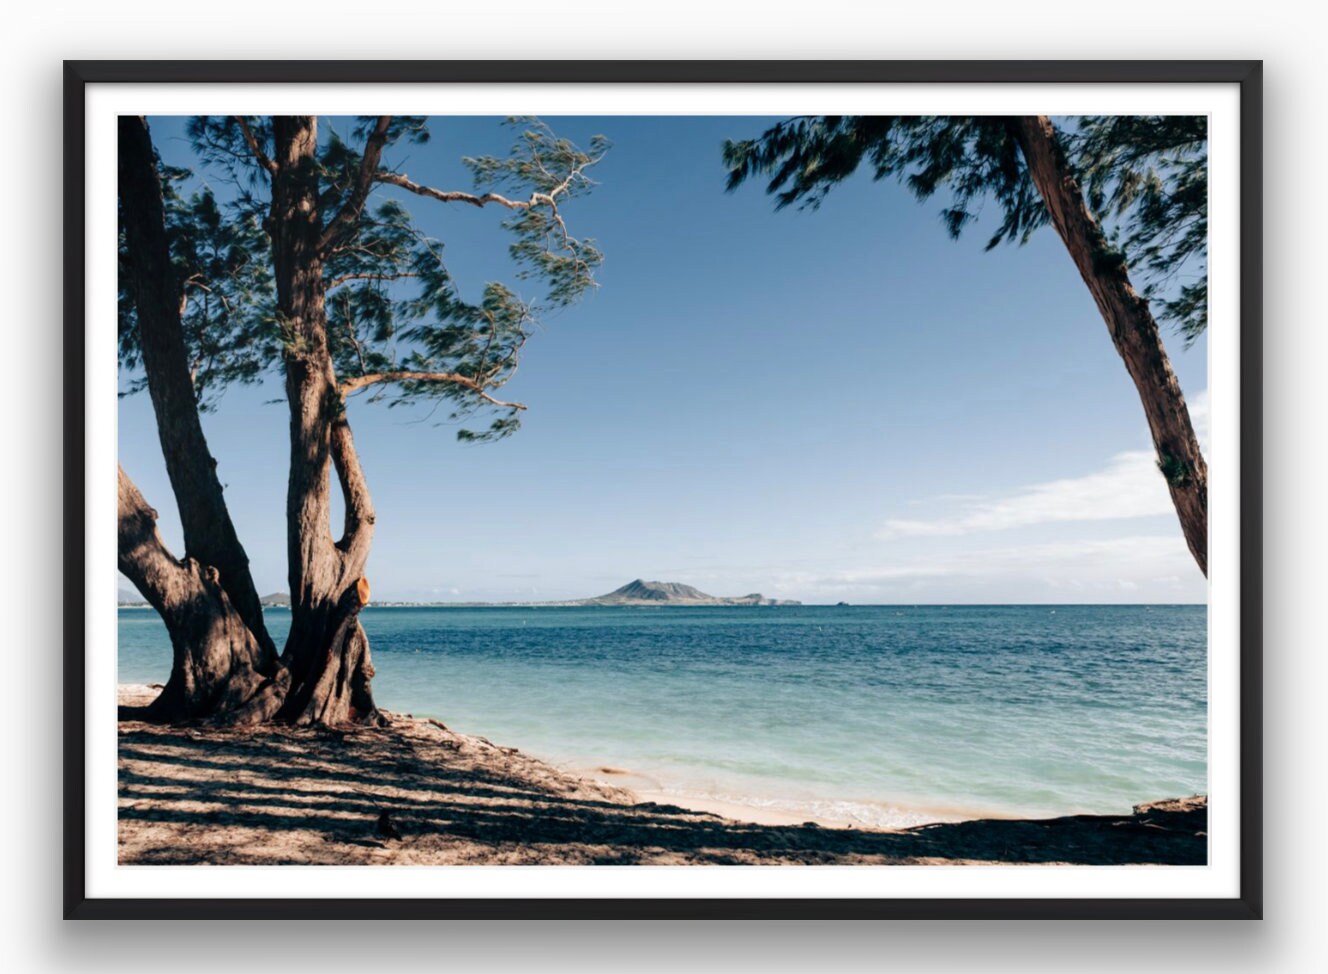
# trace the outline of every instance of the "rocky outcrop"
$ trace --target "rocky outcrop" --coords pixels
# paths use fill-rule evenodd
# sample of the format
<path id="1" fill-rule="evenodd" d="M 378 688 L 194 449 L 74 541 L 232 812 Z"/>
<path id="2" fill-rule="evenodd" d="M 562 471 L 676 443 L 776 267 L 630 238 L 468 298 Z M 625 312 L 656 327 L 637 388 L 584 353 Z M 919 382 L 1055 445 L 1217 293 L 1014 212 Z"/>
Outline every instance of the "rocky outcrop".
<path id="1" fill-rule="evenodd" d="M 1196 834 L 1205 835 L 1207 831 L 1207 795 L 1197 795 L 1184 798 L 1167 799 L 1133 806 L 1134 817 L 1139 822 L 1153 827 L 1192 832 Z"/>

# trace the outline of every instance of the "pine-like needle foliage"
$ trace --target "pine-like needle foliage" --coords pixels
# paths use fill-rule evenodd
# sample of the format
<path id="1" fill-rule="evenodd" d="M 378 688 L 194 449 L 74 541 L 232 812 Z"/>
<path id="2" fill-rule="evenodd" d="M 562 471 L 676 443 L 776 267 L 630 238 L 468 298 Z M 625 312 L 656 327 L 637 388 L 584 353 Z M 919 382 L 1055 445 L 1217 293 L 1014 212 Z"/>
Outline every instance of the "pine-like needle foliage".
<path id="1" fill-rule="evenodd" d="M 1144 291 L 1160 319 L 1174 322 L 1189 344 L 1208 327 L 1207 239 L 1208 160 L 1206 116 L 1094 116 L 1082 118 L 1069 142 L 1091 209 L 1114 231 L 1131 267 L 1143 275 Z"/>
<path id="2" fill-rule="evenodd" d="M 324 257 L 328 347 L 341 386 L 394 406 L 428 399 L 446 407 L 451 421 L 483 413 L 488 426 L 457 433 L 462 440 L 498 439 L 518 429 L 521 404 L 504 401 L 498 393 L 517 371 L 521 351 L 544 310 L 572 304 L 595 286 L 594 273 L 603 260 L 593 241 L 573 237 L 565 222 L 564 206 L 594 186 L 585 172 L 607 152 L 609 142 L 598 135 L 584 151 L 536 119 L 509 119 L 520 132 L 508 156 L 464 159 L 474 176 L 474 191 L 431 187 L 389 167 L 393 145 L 427 142 L 429 134 L 424 118 L 397 115 L 380 134 L 385 145 L 362 208 L 353 219 L 337 225 Z M 283 338 L 275 307 L 270 243 L 263 229 L 271 199 L 265 162 L 273 157 L 272 125 L 264 118 L 202 117 L 191 120 L 189 133 L 205 172 L 227 183 L 232 199 L 223 207 L 209 193 L 173 208 L 169 227 L 182 287 L 217 296 L 207 303 L 189 302 L 190 314 L 210 316 L 208 328 L 185 326 L 190 350 L 204 364 L 195 377 L 201 403 L 231 381 L 249 382 L 281 367 Z M 499 282 L 484 283 L 476 300 L 465 299 L 445 264 L 443 243 L 423 233 L 412 214 L 422 207 L 470 205 L 505 211 L 515 280 L 532 282 L 542 294 L 536 301 L 523 298 L 515 287 Z M 340 213 L 352 211 L 356 189 L 362 189 L 362 160 L 379 120 L 361 117 L 344 140 L 337 132 L 325 132 L 318 149 L 320 211 L 327 229 Z M 121 363 L 132 370 L 138 365 L 131 296 L 122 289 Z"/>
<path id="3" fill-rule="evenodd" d="M 181 318 L 194 388 L 200 411 L 212 410 L 227 385 L 255 383 L 279 356 L 280 346 L 271 324 L 276 317 L 267 236 L 251 214 L 226 212 L 209 189 L 182 196 L 178 187 L 190 175 L 184 170 L 163 167 L 163 193 L 171 262 L 180 298 Z M 122 233 L 120 245 L 121 271 L 119 277 L 119 356 L 129 378 L 123 383 L 121 395 L 133 394 L 146 386 L 146 378 L 140 373 L 141 355 L 132 278 L 124 268 L 125 247 Z"/>
<path id="4" fill-rule="evenodd" d="M 1049 219 L 1006 118 L 975 116 L 825 116 L 796 118 L 778 123 L 756 139 L 726 142 L 722 150 L 730 192 L 752 177 L 764 177 L 779 209 L 795 203 L 816 208 L 833 187 L 864 166 L 876 180 L 895 178 L 924 201 L 944 190 L 950 198 L 939 214 L 948 233 L 956 239 L 975 219 L 984 201 L 996 203 L 1001 220 L 985 245 L 990 249 L 1002 243 L 1024 244 Z M 1207 145 L 1206 118 L 1185 116 L 1084 117 L 1060 137 L 1095 214 L 1111 236 L 1115 254 L 1142 278 L 1143 293 L 1155 302 L 1160 318 L 1174 322 L 1191 342 L 1207 325 Z"/>

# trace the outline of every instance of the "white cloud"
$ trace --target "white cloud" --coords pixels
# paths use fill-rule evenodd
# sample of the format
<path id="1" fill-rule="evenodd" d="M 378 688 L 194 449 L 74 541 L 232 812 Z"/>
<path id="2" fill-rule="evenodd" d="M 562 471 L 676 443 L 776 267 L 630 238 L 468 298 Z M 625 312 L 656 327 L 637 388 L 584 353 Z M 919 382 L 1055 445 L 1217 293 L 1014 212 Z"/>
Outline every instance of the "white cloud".
<path id="1" fill-rule="evenodd" d="M 933 519 L 889 519 L 876 534 L 883 540 L 911 537 L 959 536 L 975 532 L 1004 530 L 1051 522 L 1118 520 L 1168 514 L 1174 510 L 1165 482 L 1157 468 L 1153 450 L 1136 450 L 1115 454 L 1102 470 L 1079 477 L 1061 479 L 1025 487 L 1003 497 L 968 500 L 959 514 Z M 1204 390 L 1192 398 L 1188 408 L 1202 449 L 1206 450 L 1208 434 L 1208 390 Z"/>
<path id="2" fill-rule="evenodd" d="M 1133 600 L 1201 598 L 1205 585 L 1178 531 L 1175 535 L 1141 535 L 1115 538 L 1019 545 L 917 557 L 882 566 L 820 572 L 781 572 L 775 588 L 782 592 L 802 592 L 816 602 L 848 597 L 889 601 L 914 596 L 944 600 L 997 597 L 1019 600 L 1037 600 L 1087 596 L 1113 600 L 1126 593 Z"/>
<path id="3" fill-rule="evenodd" d="M 929 520 L 892 519 L 886 522 L 877 536 L 883 539 L 916 536 L 960 535 L 980 531 L 996 531 L 1050 522 L 1114 520 L 1166 514 L 1173 509 L 1169 494 L 1151 451 L 1130 451 L 1115 455 L 1103 470 L 1081 477 L 1056 480 L 1023 488 L 1003 498 L 971 502 L 957 515 Z"/>

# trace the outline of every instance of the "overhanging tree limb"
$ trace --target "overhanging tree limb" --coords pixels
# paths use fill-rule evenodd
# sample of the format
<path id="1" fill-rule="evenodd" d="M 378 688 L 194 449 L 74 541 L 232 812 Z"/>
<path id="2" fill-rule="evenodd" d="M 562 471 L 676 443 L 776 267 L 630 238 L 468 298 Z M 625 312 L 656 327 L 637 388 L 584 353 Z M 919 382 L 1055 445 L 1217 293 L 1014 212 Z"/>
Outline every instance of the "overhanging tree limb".
<path id="1" fill-rule="evenodd" d="M 796 202 L 815 208 L 832 187 L 865 166 L 876 179 L 895 178 L 922 200 L 946 189 L 951 201 L 940 213 L 953 238 L 975 220 L 983 201 L 995 199 L 1003 217 L 986 246 L 1026 242 L 1038 228 L 1053 221 L 1092 292 L 1139 393 L 1157 450 L 1158 467 L 1168 486 L 1187 544 L 1202 572 L 1207 573 L 1206 469 L 1185 404 L 1145 297 L 1136 293 L 1125 271 L 1127 256 L 1109 245 L 1086 203 L 1076 172 L 1058 142 L 1056 130 L 1047 117 L 963 116 L 823 116 L 786 119 L 754 139 L 725 142 L 723 153 L 730 191 L 756 174 L 770 177 L 766 189 L 782 208 Z M 1121 120 L 1088 119 L 1076 142 L 1095 198 L 1109 202 L 1126 227 L 1126 244 L 1140 246 L 1144 273 L 1172 273 L 1190 257 L 1206 255 L 1205 120 L 1156 116 Z M 1191 338 L 1206 324 L 1206 275 L 1165 307 Z M 1121 146 L 1141 130 L 1147 135 L 1146 148 L 1119 153 Z M 1177 150 L 1158 153 L 1158 146 L 1172 146 Z"/>
<path id="2" fill-rule="evenodd" d="M 1123 257 L 1114 253 L 1087 204 L 1050 121 L 1046 116 L 1022 116 L 1011 120 L 1011 128 L 1022 149 L 1032 179 L 1044 201 L 1052 223 L 1094 299 L 1139 394 L 1158 457 L 1158 465 L 1168 485 L 1188 547 L 1202 571 L 1207 575 L 1207 467 L 1194 432 L 1188 410 L 1146 299 L 1133 288 Z"/>

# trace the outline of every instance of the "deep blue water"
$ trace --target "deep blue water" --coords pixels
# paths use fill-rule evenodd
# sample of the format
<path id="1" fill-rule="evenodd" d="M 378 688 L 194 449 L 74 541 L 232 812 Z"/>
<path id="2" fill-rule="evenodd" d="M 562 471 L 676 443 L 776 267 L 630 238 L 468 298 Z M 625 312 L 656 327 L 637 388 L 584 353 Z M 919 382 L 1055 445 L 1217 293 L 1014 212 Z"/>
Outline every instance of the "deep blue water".
<path id="1" fill-rule="evenodd" d="M 634 772 L 630 786 L 724 798 L 879 825 L 979 812 L 1018 814 L 1127 811 L 1135 802 L 1207 791 L 1207 620 L 1204 606 L 866 606 L 862 607 L 368 608 L 363 615 L 377 672 L 375 694 L 384 709 L 436 717 L 451 726 L 579 769 L 610 766 Z M 119 680 L 162 683 L 169 673 L 170 651 L 164 628 L 151 610 L 120 610 Z M 279 645 L 290 623 L 286 610 L 268 610 L 269 624 Z"/>

